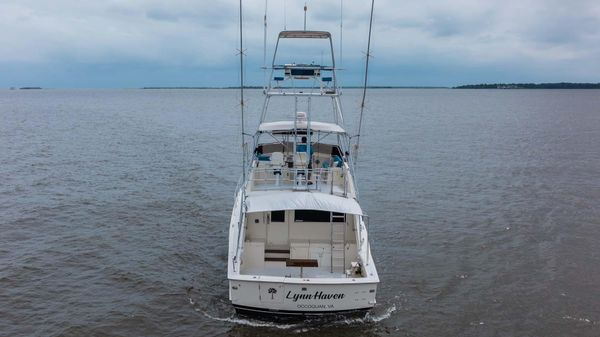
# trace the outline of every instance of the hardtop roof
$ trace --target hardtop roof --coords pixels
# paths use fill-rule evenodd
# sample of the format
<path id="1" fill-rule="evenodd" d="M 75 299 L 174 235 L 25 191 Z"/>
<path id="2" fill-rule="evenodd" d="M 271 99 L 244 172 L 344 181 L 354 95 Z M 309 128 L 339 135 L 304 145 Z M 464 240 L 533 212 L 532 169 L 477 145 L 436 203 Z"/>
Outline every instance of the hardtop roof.
<path id="1" fill-rule="evenodd" d="M 326 39 L 331 37 L 330 33 L 326 31 L 304 31 L 288 30 L 284 30 L 286 31 L 281 31 L 279 34 L 279 38 L 305 38 L 322 39 Z"/>

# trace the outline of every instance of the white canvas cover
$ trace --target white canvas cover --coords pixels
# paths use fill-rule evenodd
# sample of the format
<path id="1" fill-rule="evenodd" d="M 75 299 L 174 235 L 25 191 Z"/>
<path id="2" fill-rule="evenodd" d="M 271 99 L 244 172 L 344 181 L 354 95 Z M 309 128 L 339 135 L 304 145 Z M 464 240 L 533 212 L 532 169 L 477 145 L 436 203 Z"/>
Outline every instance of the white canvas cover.
<path id="1" fill-rule="evenodd" d="M 356 200 L 319 192 L 281 191 L 257 191 L 249 194 L 246 199 L 246 207 L 247 212 L 260 212 L 276 210 L 291 210 L 295 209 L 308 210 L 318 210 L 361 215 L 363 214 L 361 207 Z"/>
<path id="2" fill-rule="evenodd" d="M 294 129 L 294 121 L 278 121 L 276 122 L 268 122 L 260 124 L 259 128 L 258 130 L 262 132 L 289 131 Z M 336 133 L 344 133 L 345 131 L 342 127 L 334 123 L 320 122 L 311 122 L 310 126 L 313 131 L 329 132 Z M 307 121 L 296 121 L 296 128 L 301 129 L 307 129 Z"/>

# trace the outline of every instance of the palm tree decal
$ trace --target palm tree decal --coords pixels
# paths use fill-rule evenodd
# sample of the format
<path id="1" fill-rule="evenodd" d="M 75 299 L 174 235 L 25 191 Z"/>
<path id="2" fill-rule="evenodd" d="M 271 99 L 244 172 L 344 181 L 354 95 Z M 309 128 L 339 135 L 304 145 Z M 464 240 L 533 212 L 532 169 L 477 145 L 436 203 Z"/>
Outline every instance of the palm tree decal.
<path id="1" fill-rule="evenodd" d="M 269 295 L 270 293 L 272 297 L 272 301 L 274 298 L 274 294 L 278 293 L 276 292 L 278 291 L 274 288 L 269 288 L 268 291 Z"/>

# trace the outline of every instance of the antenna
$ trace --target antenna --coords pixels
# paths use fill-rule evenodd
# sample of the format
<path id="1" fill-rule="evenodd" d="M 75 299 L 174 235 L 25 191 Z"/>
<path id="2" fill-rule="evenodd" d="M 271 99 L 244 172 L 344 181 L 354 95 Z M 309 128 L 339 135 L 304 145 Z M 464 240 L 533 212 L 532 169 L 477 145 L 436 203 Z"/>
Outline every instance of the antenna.
<path id="1" fill-rule="evenodd" d="M 304 31 L 306 31 L 306 21 L 307 9 L 307 5 L 305 1 L 304 8 Z"/>
<path id="2" fill-rule="evenodd" d="M 363 90 L 362 100 L 360 108 L 360 114 L 358 130 L 357 136 L 356 147 L 354 154 L 355 158 L 354 165 L 356 165 L 358 154 L 358 150 L 360 139 L 360 134 L 362 126 L 363 114 L 364 112 L 366 95 L 368 80 L 368 76 L 369 60 L 371 56 L 370 52 L 371 38 L 372 26 L 373 18 L 374 0 L 372 0 L 371 7 L 369 29 L 368 36 L 367 53 L 366 57 L 365 70 Z"/>

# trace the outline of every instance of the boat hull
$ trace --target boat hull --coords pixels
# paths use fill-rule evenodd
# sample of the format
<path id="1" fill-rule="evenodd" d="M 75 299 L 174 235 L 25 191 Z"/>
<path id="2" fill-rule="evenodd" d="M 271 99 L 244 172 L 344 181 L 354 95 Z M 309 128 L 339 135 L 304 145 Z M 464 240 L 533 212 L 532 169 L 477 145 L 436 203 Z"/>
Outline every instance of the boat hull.
<path id="1" fill-rule="evenodd" d="M 370 307 L 359 309 L 332 311 L 313 311 L 309 312 L 303 311 L 291 311 L 283 310 L 277 311 L 269 309 L 234 305 L 237 314 L 243 316 L 257 318 L 273 318 L 273 317 L 292 320 L 295 318 L 303 319 L 304 317 L 319 316 L 317 317 L 338 316 L 357 318 L 364 317 L 372 307 Z"/>
<path id="2" fill-rule="evenodd" d="M 250 315 L 282 315 L 286 316 L 340 314 L 363 314 L 375 305 L 376 283 L 353 283 L 335 284 L 295 283 L 291 280 L 282 282 L 245 281 L 238 280 L 230 280 L 230 298 L 237 312 Z"/>

